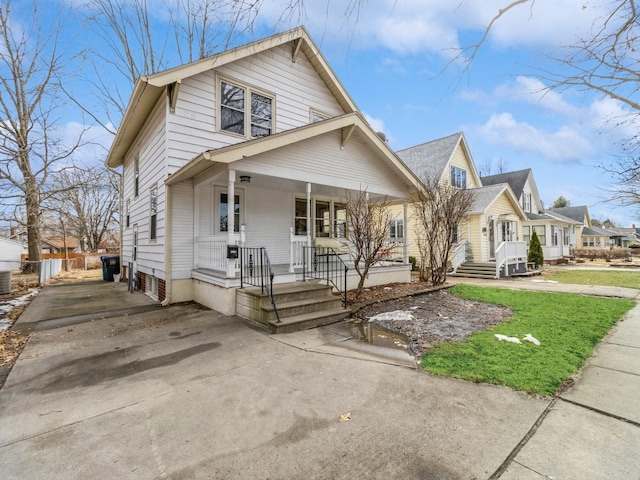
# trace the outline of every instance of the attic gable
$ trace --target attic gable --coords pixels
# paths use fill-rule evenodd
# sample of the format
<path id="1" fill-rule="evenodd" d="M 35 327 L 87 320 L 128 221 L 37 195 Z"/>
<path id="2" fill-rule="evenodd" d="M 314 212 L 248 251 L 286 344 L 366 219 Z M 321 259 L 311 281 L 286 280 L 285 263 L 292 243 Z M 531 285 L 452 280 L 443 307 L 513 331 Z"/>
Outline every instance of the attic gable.
<path id="1" fill-rule="evenodd" d="M 168 95 L 169 110 L 175 109 L 183 81 L 194 76 L 255 55 L 259 55 L 271 49 L 288 45 L 290 49 L 292 62 L 297 62 L 301 55 L 305 55 L 314 70 L 325 84 L 344 112 L 348 113 L 358 111 L 356 106 L 304 28 L 300 27 L 282 33 L 222 52 L 213 56 L 151 75 L 140 77 L 136 82 L 133 92 L 119 128 L 107 157 L 107 166 L 112 167 L 122 166 L 125 157 L 151 113 L 163 96 Z"/>
<path id="2" fill-rule="evenodd" d="M 418 177 L 422 178 L 426 175 L 433 176 L 440 181 L 449 181 L 451 165 L 464 169 L 467 173 L 467 188 L 476 188 L 482 185 L 465 138 L 462 131 L 454 134 L 396 152 L 398 156 Z"/>

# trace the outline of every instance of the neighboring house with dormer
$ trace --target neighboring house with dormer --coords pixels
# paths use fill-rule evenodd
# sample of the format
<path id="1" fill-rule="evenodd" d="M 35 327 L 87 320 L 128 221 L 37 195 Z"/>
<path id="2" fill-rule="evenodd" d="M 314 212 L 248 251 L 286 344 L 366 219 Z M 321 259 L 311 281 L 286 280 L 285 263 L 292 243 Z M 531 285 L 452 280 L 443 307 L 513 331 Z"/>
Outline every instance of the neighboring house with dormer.
<path id="1" fill-rule="evenodd" d="M 369 125 L 304 28 L 298 28 L 191 63 L 138 79 L 107 159 L 110 168 L 123 167 L 123 201 L 124 217 L 121 264 L 125 278 L 138 278 L 139 287 L 165 304 L 193 300 L 228 315 L 238 314 L 252 318 L 249 305 L 241 302 L 236 290 L 250 282 L 266 282 L 267 293 L 273 293 L 273 284 L 295 283 L 319 274 L 320 269 L 336 267 L 341 260 L 315 248 L 325 241 L 347 241 L 346 201 L 348 193 L 366 191 L 371 202 L 388 198 L 406 204 L 420 183 Z M 371 272 L 368 284 L 411 281 L 408 257 L 404 252 L 399 261 Z M 350 288 L 357 280 L 352 268 L 344 274 Z"/>
<path id="2" fill-rule="evenodd" d="M 517 171 L 503 173 L 480 178 L 484 185 L 490 185 L 508 183 L 511 187 L 527 217 L 523 227 L 523 239 L 529 244 L 531 234 L 535 231 L 541 243 L 545 262 L 553 263 L 571 255 L 571 248 L 576 246 L 576 235 L 575 228 L 580 222 L 558 214 L 551 216 L 545 212 L 531 168 Z"/>
<path id="3" fill-rule="evenodd" d="M 452 267 L 456 273 L 462 274 L 466 272 L 470 275 L 494 277 L 506 276 L 526 270 L 526 245 L 523 241 L 523 222 L 527 219 L 511 188 L 507 183 L 488 186 L 484 186 L 473 161 L 467 141 L 462 131 L 455 134 L 396 152 L 398 156 L 420 179 L 429 176 L 458 188 L 470 190 L 473 196 L 473 203 L 470 212 L 460 224 L 458 232 L 458 243 L 452 259 Z M 409 239 L 409 252 L 419 258 L 419 250 L 415 242 L 417 238 L 415 220 L 410 214 Z"/>

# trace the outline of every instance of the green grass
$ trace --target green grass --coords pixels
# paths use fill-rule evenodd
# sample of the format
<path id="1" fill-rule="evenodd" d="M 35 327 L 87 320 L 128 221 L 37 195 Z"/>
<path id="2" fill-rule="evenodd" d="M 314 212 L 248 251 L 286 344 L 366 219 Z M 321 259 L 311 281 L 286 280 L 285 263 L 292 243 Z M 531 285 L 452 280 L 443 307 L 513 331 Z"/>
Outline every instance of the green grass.
<path id="1" fill-rule="evenodd" d="M 640 271 L 625 271 L 577 270 L 567 270 L 565 271 L 558 271 L 552 274 L 545 275 L 545 278 L 563 283 L 586 285 L 597 285 L 623 287 L 640 289 Z"/>
<path id="2" fill-rule="evenodd" d="M 494 288 L 485 288 L 466 285 L 456 285 L 450 292 L 462 298 L 507 306 L 514 311 L 514 316 L 508 321 L 472 335 L 460 343 L 445 343 L 434 346 L 422 359 L 422 367 L 437 375 L 450 376 L 472 381 L 499 384 L 539 395 L 551 395 L 582 366 L 597 344 L 613 325 L 628 311 L 635 306 L 635 302 L 629 300 L 611 299 L 556 293 L 514 291 Z M 540 341 L 540 347 L 524 340 L 521 345 L 497 340 L 494 333 L 517 337 L 521 340 L 528 333 Z"/>

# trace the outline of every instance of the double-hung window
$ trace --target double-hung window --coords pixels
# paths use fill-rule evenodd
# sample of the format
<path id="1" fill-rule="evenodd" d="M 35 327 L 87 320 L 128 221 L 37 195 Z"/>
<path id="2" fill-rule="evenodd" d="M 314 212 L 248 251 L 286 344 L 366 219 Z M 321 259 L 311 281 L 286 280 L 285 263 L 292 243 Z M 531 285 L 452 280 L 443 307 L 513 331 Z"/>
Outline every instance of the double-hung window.
<path id="1" fill-rule="evenodd" d="M 157 187 L 155 186 L 150 189 L 150 240 L 156 240 L 157 238 Z"/>
<path id="2" fill-rule="evenodd" d="M 396 217 L 390 220 L 389 227 L 389 235 L 390 239 L 394 240 L 403 239 L 404 237 L 404 222 L 403 218 Z"/>
<path id="3" fill-rule="evenodd" d="M 467 184 L 466 183 L 466 170 L 460 168 L 455 166 L 450 166 L 451 185 L 457 188 L 466 189 Z"/>
<path id="4" fill-rule="evenodd" d="M 220 80 L 220 113 L 219 130 L 232 133 L 246 137 L 255 138 L 271 135 L 273 122 L 273 97 L 265 93 L 254 91 L 248 87 L 243 86 L 224 80 Z"/>
<path id="5" fill-rule="evenodd" d="M 523 210 L 526 212 L 531 212 L 531 193 L 525 192 L 523 194 Z"/>
<path id="6" fill-rule="evenodd" d="M 136 156 L 134 160 L 134 197 L 138 198 L 139 192 L 139 172 L 140 174 L 139 167 L 139 156 Z"/>

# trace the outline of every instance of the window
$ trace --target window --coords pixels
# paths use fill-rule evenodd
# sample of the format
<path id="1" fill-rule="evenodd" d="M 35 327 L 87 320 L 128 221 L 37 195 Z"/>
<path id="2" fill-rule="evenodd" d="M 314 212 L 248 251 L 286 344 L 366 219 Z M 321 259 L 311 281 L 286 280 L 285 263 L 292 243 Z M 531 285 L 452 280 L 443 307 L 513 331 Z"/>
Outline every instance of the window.
<path id="1" fill-rule="evenodd" d="M 512 241 L 515 237 L 516 230 L 516 226 L 515 222 L 509 221 L 501 221 L 500 224 L 501 237 L 501 241 Z"/>
<path id="2" fill-rule="evenodd" d="M 155 185 L 150 191 L 150 240 L 157 240 L 157 188 Z"/>
<path id="3" fill-rule="evenodd" d="M 542 246 L 546 245 L 546 230 L 544 225 L 539 225 L 537 226 L 532 226 L 533 230 L 537 235 L 540 242 Z"/>
<path id="4" fill-rule="evenodd" d="M 125 212 L 125 226 L 128 228 L 130 225 L 130 199 L 127 199 L 126 203 Z"/>
<path id="5" fill-rule="evenodd" d="M 296 198 L 295 201 L 294 226 L 295 235 L 307 235 L 307 199 Z"/>
<path id="6" fill-rule="evenodd" d="M 220 130 L 244 136 L 249 132 L 251 139 L 271 135 L 272 131 L 272 113 L 273 98 L 265 94 L 255 92 L 248 88 L 236 85 L 224 80 L 220 80 Z"/>
<path id="7" fill-rule="evenodd" d="M 563 229 L 563 243 L 565 246 L 569 246 L 570 244 L 570 230 L 568 227 Z"/>
<path id="8" fill-rule="evenodd" d="M 136 156 L 134 162 L 134 197 L 138 198 L 139 192 L 139 156 Z"/>
<path id="9" fill-rule="evenodd" d="M 330 217 L 330 202 L 326 201 L 315 201 L 315 237 L 329 237 L 331 232 L 330 231 L 331 224 Z"/>
<path id="10" fill-rule="evenodd" d="M 466 189 L 466 170 L 453 166 L 450 167 L 451 185 L 461 189 Z"/>
<path id="11" fill-rule="evenodd" d="M 523 208 L 525 212 L 531 212 L 531 193 L 524 192 L 523 195 Z"/>
<path id="12" fill-rule="evenodd" d="M 530 242 L 530 228 L 532 227 L 527 226 L 523 226 L 523 239 L 528 245 Z"/>
<path id="13" fill-rule="evenodd" d="M 461 236 L 461 232 L 460 225 L 457 225 L 456 229 L 455 230 L 452 235 L 452 245 L 457 245 L 460 241 Z"/>
<path id="14" fill-rule="evenodd" d="M 551 228 L 551 244 L 552 246 L 556 246 L 559 245 L 558 238 L 558 227 L 552 225 Z"/>
<path id="15" fill-rule="evenodd" d="M 224 193 L 219 193 L 219 217 L 218 215 L 219 223 L 219 232 L 228 232 L 228 218 L 229 212 L 228 199 L 228 195 L 225 191 Z M 240 195 L 235 193 L 234 198 L 233 212 L 234 210 L 234 232 L 240 232 L 240 214 L 241 210 L 240 201 Z"/>
<path id="16" fill-rule="evenodd" d="M 132 258 L 133 262 L 136 262 L 137 260 L 138 237 L 138 227 L 136 223 L 133 228 L 133 247 Z"/>
<path id="17" fill-rule="evenodd" d="M 347 210 L 345 204 L 338 203 L 334 203 L 333 210 L 333 234 L 335 238 L 347 238 Z"/>
<path id="18" fill-rule="evenodd" d="M 389 227 L 389 237 L 392 239 L 404 239 L 404 223 L 403 218 L 394 218 L 390 220 Z"/>

